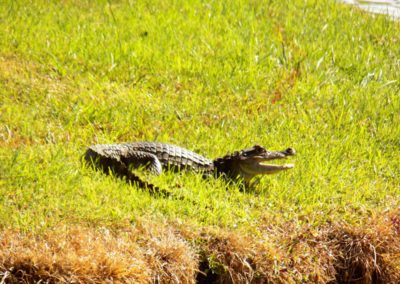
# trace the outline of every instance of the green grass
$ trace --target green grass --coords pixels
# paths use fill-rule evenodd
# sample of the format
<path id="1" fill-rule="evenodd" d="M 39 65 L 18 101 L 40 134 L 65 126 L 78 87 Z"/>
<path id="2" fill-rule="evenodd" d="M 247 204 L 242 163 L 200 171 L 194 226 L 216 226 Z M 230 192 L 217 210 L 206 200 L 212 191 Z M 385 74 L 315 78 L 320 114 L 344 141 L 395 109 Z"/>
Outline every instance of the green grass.
<path id="1" fill-rule="evenodd" d="M 231 8 L 221 3 L 176 2 L 169 5 L 149 2 L 143 5 L 132 3 L 84 2 L 49 4 L 44 3 L 28 4 L 19 2 L 1 6 L 2 31 L 0 50 L 2 57 L 1 89 L 2 161 L 2 213 L 14 218 L 1 218 L 2 225 L 28 228 L 56 222 L 65 217 L 102 220 L 119 219 L 144 213 L 198 220 L 207 224 L 235 225 L 239 219 L 244 227 L 252 219 L 267 211 L 291 218 L 296 215 L 321 213 L 322 220 L 332 210 L 351 219 L 355 208 L 382 209 L 396 205 L 399 192 L 400 83 L 398 79 L 400 70 L 399 25 L 382 17 L 375 18 L 329 3 L 288 4 L 280 3 L 234 3 Z M 212 158 L 258 143 L 274 150 L 292 146 L 297 149 L 296 168 L 288 173 L 263 178 L 254 193 L 241 193 L 232 186 L 226 191 L 225 184 L 180 177 L 184 193 L 200 200 L 201 205 L 215 202 L 214 209 L 194 208 L 179 201 L 157 199 L 117 181 L 82 168 L 79 160 L 88 145 L 95 143 L 113 143 L 139 140 L 156 140 L 173 143 L 195 150 Z M 159 184 L 174 189 L 174 180 L 161 178 Z"/>
<path id="2" fill-rule="evenodd" d="M 78 223 L 112 226 L 140 217 L 185 222 L 202 226 L 213 226 L 257 233 L 260 220 L 268 219 L 277 224 L 293 221 L 319 226 L 336 219 L 356 225 L 364 217 L 400 206 L 400 24 L 383 16 L 371 15 L 331 1 L 219 1 L 177 1 L 5 1 L 0 7 L 0 227 L 36 232 L 55 227 L 60 223 Z M 281 174 L 264 177 L 252 191 L 241 192 L 236 185 L 216 179 L 205 180 L 193 174 L 165 174 L 160 177 L 149 177 L 154 183 L 184 196 L 185 200 L 155 197 L 115 179 L 83 167 L 80 158 L 87 146 L 97 143 L 115 143 L 141 140 L 158 141 L 176 144 L 213 158 L 257 144 L 276 150 L 294 147 L 298 154 L 293 160 L 296 168 Z"/>

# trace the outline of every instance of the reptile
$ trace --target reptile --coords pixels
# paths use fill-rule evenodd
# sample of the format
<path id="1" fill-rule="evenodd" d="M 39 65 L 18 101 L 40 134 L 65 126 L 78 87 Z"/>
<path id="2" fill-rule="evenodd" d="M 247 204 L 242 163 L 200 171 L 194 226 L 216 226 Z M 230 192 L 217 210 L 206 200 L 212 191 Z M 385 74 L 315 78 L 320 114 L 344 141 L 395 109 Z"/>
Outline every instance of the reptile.
<path id="1" fill-rule="evenodd" d="M 255 175 L 271 174 L 293 168 L 294 164 L 285 164 L 281 165 L 273 164 L 264 164 L 268 161 L 278 159 L 283 159 L 289 156 L 293 156 L 297 153 L 292 147 L 282 151 L 270 151 L 261 146 L 257 145 L 250 148 L 235 152 L 212 160 L 186 149 L 175 145 L 157 142 L 132 142 L 134 143 L 114 144 L 98 144 L 90 146 L 84 155 L 84 159 L 103 171 L 108 174 L 111 170 L 115 176 L 123 178 L 130 183 L 135 183 L 140 187 L 145 187 L 153 191 L 160 190 L 155 186 L 142 180 L 132 172 L 132 169 L 143 167 L 148 170 L 157 175 L 161 174 L 163 170 L 171 170 L 175 171 L 186 170 L 202 173 L 205 177 L 212 175 L 225 177 L 234 180 L 243 179 L 247 185 Z"/>

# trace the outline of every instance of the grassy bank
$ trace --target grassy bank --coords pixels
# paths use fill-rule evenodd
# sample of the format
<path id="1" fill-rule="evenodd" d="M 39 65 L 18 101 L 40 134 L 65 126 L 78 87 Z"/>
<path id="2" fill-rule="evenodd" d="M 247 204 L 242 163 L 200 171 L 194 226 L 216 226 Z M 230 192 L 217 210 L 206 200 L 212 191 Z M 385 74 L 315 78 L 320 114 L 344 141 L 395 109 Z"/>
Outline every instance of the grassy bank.
<path id="1" fill-rule="evenodd" d="M 400 25 L 382 16 L 371 15 L 331 1 L 234 1 L 230 3 L 191 1 L 63 1 L 59 3 L 10 1 L 0 5 L 0 137 L 0 222 L 3 240 L 16 239 L 16 243 L 2 242 L 1 268 L 6 280 L 18 277 L 83 281 L 109 279 L 131 281 L 195 281 L 197 268 L 204 271 L 208 280 L 226 280 L 265 279 L 275 281 L 349 281 L 361 274 L 367 279 L 397 279 L 400 271 L 398 225 L 400 150 Z M 216 157 L 257 144 L 276 150 L 294 147 L 298 154 L 293 160 L 297 167 L 285 173 L 262 178 L 252 190 L 243 192 L 235 185 L 216 179 L 205 180 L 194 174 L 165 174 L 160 177 L 146 177 L 159 186 L 183 196 L 184 200 L 158 197 L 82 166 L 80 158 L 89 144 L 114 143 L 140 140 L 159 141 L 176 144 L 210 157 Z M 93 259 L 93 267 L 74 274 L 83 263 L 65 260 Z M 353 244 L 362 250 L 351 256 L 345 254 Z M 60 248 L 66 248 L 74 257 L 59 256 Z M 116 265 L 112 252 L 125 254 Z M 97 243 L 103 254 L 93 255 Z M 23 277 L 10 268 L 21 267 Z M 139 261 L 133 267 L 129 260 L 130 256 Z M 50 244 L 46 255 L 40 248 Z M 356 256 L 357 261 L 355 267 L 350 261 Z M 27 254 L 21 252 L 28 247 L 32 250 Z M 71 241 L 71 232 L 79 237 Z"/>

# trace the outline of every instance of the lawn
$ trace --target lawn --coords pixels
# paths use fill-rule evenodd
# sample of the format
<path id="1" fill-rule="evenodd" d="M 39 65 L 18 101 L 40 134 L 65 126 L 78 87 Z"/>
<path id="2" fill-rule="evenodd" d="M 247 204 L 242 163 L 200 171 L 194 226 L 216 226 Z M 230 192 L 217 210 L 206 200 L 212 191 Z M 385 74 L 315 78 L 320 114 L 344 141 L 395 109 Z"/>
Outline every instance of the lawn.
<path id="1" fill-rule="evenodd" d="M 0 3 L 0 201 L 0 277 L 6 281 L 90 282 L 113 281 L 149 283 L 271 282 L 276 283 L 387 283 L 400 281 L 400 39 L 400 24 L 382 15 L 373 15 L 333 1 L 178 1 L 19 1 Z M 176 144 L 213 159 L 259 143 L 272 151 L 294 147 L 298 154 L 289 160 L 296 167 L 286 172 L 260 178 L 252 187 L 242 191 L 240 185 L 216 178 L 205 179 L 194 173 L 165 173 L 158 177 L 140 173 L 144 178 L 173 193 L 171 197 L 163 198 L 84 166 L 80 159 L 89 145 L 130 141 L 158 141 Z"/>

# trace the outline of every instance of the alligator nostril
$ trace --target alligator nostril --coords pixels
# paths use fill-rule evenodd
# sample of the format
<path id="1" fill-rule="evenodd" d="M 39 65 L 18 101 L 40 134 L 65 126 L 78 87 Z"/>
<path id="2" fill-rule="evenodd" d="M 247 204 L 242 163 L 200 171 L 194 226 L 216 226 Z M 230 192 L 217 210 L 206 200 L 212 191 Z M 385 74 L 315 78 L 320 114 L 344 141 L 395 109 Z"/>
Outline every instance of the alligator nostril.
<path id="1" fill-rule="evenodd" d="M 293 148 L 287 148 L 285 151 L 286 154 L 289 155 L 295 155 L 296 154 L 296 150 Z"/>

